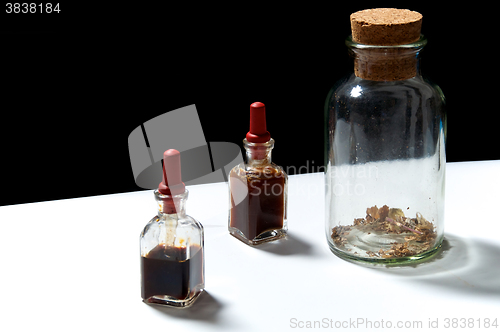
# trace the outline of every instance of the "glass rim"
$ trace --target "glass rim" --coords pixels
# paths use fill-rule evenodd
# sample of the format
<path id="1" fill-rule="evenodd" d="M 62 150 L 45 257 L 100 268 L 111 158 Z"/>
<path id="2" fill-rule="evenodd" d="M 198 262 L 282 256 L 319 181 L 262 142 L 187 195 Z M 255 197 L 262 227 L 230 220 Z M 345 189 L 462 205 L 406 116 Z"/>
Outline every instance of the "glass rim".
<path id="1" fill-rule="evenodd" d="M 275 142 L 273 138 L 270 138 L 269 141 L 261 143 L 256 143 L 248 142 L 245 137 L 243 140 L 243 142 L 245 147 L 262 147 L 266 148 L 273 147 Z"/>
<path id="2" fill-rule="evenodd" d="M 187 197 L 189 193 L 188 189 L 184 189 L 186 190 L 182 193 L 174 195 L 165 195 L 159 192 L 158 188 L 157 187 L 154 191 L 154 193 L 155 197 L 161 200 L 170 199 L 183 199 Z"/>
<path id="3" fill-rule="evenodd" d="M 427 44 L 427 40 L 425 36 L 421 34 L 419 39 L 413 43 L 396 45 L 372 45 L 359 43 L 352 40 L 352 35 L 350 35 L 346 38 L 345 43 L 349 48 L 366 49 L 399 49 L 403 48 L 408 49 L 418 49 L 423 48 Z"/>

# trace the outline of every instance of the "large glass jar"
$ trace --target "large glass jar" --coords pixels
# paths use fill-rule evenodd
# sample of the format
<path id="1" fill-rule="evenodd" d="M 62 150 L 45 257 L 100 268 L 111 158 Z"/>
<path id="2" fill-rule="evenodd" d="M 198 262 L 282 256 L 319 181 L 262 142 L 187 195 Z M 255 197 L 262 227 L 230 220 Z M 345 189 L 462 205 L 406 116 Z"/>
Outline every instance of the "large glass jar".
<path id="1" fill-rule="evenodd" d="M 343 259 L 389 264 L 418 260 L 433 254 L 441 244 L 444 230 L 445 146 L 446 125 L 444 96 L 439 87 L 421 76 L 419 61 L 420 52 L 427 42 L 422 34 L 419 40 L 410 44 L 386 46 L 360 44 L 347 37 L 346 44 L 354 63 L 354 72 L 335 84 L 328 95 L 325 103 L 326 235 L 330 250 Z"/>

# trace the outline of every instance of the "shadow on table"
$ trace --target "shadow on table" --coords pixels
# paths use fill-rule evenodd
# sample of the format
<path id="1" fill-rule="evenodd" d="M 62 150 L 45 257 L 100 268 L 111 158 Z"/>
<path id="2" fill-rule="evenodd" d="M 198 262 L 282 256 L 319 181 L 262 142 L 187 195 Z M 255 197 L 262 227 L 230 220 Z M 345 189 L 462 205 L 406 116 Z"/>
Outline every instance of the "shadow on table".
<path id="1" fill-rule="evenodd" d="M 296 236 L 292 234 L 288 233 L 286 237 L 281 239 L 266 243 L 261 244 L 255 247 L 264 251 L 280 255 L 311 255 L 313 251 L 313 246 L 306 242 L 300 239 Z"/>
<path id="2" fill-rule="evenodd" d="M 208 323 L 219 324 L 221 323 L 218 313 L 222 310 L 223 306 L 218 300 L 208 293 L 209 292 L 204 291 L 199 297 L 192 305 L 191 307 L 183 309 L 165 307 L 159 305 L 147 304 L 152 308 L 158 311 L 167 316 L 187 319 L 204 321 Z"/>
<path id="3" fill-rule="evenodd" d="M 412 281 L 424 283 L 444 288 L 448 288 L 454 291 L 470 295 L 475 295 L 500 297 L 500 246 L 496 244 L 490 243 L 475 239 L 466 239 L 458 237 L 454 235 L 445 235 L 442 246 L 439 252 L 425 262 L 417 263 L 411 265 L 379 268 L 376 269 L 383 272 L 404 277 L 412 277 Z"/>

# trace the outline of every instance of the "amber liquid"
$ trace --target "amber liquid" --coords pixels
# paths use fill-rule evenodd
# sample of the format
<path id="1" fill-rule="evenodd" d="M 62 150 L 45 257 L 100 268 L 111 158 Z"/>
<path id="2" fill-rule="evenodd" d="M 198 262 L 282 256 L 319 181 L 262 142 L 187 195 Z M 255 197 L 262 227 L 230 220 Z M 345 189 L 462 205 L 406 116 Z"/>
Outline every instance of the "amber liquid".
<path id="1" fill-rule="evenodd" d="M 236 177 L 235 181 L 231 181 L 231 199 L 230 226 L 239 230 L 247 239 L 252 240 L 264 233 L 269 231 L 282 229 L 284 220 L 285 210 L 285 175 L 280 171 L 272 168 L 271 171 L 256 173 L 249 172 L 246 176 L 242 178 L 237 175 L 234 169 L 229 176 Z M 242 191 L 241 184 L 236 181 L 241 181 L 245 182 L 248 189 L 248 193 L 243 200 L 235 205 L 233 197 L 241 197 L 245 195 Z"/>
<path id="2" fill-rule="evenodd" d="M 203 284 L 203 250 L 198 246 L 193 246 L 190 248 L 191 252 L 197 252 L 187 260 L 187 247 L 171 247 L 162 245 L 158 245 L 148 253 L 145 257 L 141 257 L 141 294 L 144 301 L 154 296 L 169 296 L 179 300 L 183 300 L 189 297 L 197 285 Z M 155 302 L 153 297 L 149 302 Z"/>

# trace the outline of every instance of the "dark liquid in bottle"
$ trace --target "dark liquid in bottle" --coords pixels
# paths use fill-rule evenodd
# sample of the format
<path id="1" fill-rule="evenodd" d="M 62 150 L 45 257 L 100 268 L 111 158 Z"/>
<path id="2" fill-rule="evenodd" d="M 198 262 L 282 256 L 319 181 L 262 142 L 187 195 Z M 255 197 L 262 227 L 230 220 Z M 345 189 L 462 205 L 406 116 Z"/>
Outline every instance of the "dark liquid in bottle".
<path id="1" fill-rule="evenodd" d="M 246 178 L 240 178 L 233 172 L 229 175 L 235 177 L 231 183 L 231 196 L 230 227 L 236 228 L 242 232 L 248 240 L 252 240 L 259 235 L 265 232 L 283 228 L 284 214 L 284 209 L 285 179 L 284 174 L 272 168 L 272 172 L 251 173 L 247 174 Z M 241 180 L 246 181 L 246 186 L 248 189 L 248 195 L 240 202 L 234 202 L 234 197 L 240 198 L 245 195 L 241 186 Z"/>
<path id="2" fill-rule="evenodd" d="M 187 260 L 187 248 L 158 245 L 147 254 L 145 258 L 141 256 L 141 293 L 143 299 L 147 299 L 155 295 L 160 296 L 167 295 L 175 298 L 179 300 L 183 300 L 189 297 L 197 285 L 203 284 L 203 250 L 198 246 L 190 246 L 191 253 L 197 252 Z"/>

